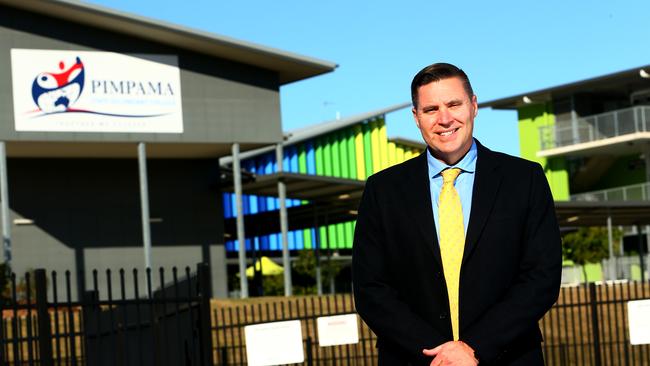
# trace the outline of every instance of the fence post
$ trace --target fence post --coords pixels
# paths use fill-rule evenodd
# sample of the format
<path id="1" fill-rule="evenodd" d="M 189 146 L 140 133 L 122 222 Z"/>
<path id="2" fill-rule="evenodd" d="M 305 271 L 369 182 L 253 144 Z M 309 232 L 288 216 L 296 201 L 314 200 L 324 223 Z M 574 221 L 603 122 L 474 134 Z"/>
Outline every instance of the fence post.
<path id="1" fill-rule="evenodd" d="M 228 364 L 228 358 L 227 351 L 227 347 L 223 346 L 225 347 L 221 347 L 221 366 L 227 366 Z"/>
<path id="2" fill-rule="evenodd" d="M 312 344 L 312 340 L 310 336 L 308 336 L 306 340 L 306 345 L 305 343 L 306 351 L 307 365 L 309 366 L 313 366 Z"/>
<path id="3" fill-rule="evenodd" d="M 209 264 L 204 263 L 199 263 L 197 266 L 197 277 L 200 303 L 199 304 L 199 315 L 198 319 L 200 339 L 200 363 L 204 366 L 212 366 L 213 364 L 212 326 L 210 305 L 211 293 L 211 276 Z"/>
<path id="4" fill-rule="evenodd" d="M 47 294 L 47 288 L 46 273 L 45 269 L 36 269 L 35 274 L 36 304 L 37 309 L 39 349 L 40 359 L 40 365 L 45 366 L 53 366 L 52 347 L 52 339 L 50 318 L 48 309 Z"/>
<path id="5" fill-rule="evenodd" d="M 600 341 L 598 313 L 597 301 L 596 286 L 592 281 L 589 285 L 590 302 L 591 312 L 592 333 L 594 342 L 593 346 L 594 356 L 594 366 L 602 366 L 600 347 Z"/>

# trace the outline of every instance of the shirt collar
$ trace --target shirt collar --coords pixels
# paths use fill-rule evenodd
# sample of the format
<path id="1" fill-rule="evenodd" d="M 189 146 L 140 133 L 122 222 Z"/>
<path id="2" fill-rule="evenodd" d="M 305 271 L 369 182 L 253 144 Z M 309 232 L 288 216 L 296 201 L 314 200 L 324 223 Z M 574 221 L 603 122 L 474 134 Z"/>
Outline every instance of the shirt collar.
<path id="1" fill-rule="evenodd" d="M 427 160 L 428 164 L 429 176 L 432 178 L 439 175 L 444 170 L 450 168 L 460 168 L 463 172 L 474 173 L 476 168 L 477 150 L 476 142 L 473 138 L 473 141 L 469 151 L 457 164 L 450 166 L 433 157 L 429 149 L 427 147 Z"/>

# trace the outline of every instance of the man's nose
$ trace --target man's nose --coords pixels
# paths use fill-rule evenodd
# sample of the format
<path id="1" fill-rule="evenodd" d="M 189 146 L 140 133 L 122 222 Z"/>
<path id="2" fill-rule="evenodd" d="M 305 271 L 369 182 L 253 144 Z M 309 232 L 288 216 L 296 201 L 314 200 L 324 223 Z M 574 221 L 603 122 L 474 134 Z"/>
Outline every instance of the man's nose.
<path id="1" fill-rule="evenodd" d="M 453 118 L 451 113 L 450 112 L 447 108 L 441 108 L 439 111 L 439 123 L 442 124 L 447 125 L 453 122 Z"/>

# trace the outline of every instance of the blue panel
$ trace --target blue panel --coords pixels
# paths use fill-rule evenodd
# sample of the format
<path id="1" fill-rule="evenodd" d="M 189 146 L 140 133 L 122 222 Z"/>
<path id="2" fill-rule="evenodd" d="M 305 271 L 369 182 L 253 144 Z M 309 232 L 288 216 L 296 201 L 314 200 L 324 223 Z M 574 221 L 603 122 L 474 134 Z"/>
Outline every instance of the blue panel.
<path id="1" fill-rule="evenodd" d="M 249 195 L 242 194 L 242 206 L 244 215 L 251 213 L 249 211 L 250 206 L 249 201 Z"/>
<path id="2" fill-rule="evenodd" d="M 296 243 L 295 245 L 297 250 L 301 250 L 304 249 L 304 243 L 303 232 L 302 230 L 298 230 L 293 233 L 295 233 Z"/>
<path id="3" fill-rule="evenodd" d="M 291 231 L 287 233 L 288 235 L 287 234 L 288 241 L 287 239 L 288 245 L 288 249 L 291 250 L 295 250 L 295 236 L 293 231 Z"/>
<path id="4" fill-rule="evenodd" d="M 271 234 L 270 236 L 269 234 L 270 246 L 269 244 L 270 250 L 278 250 L 279 246 L 278 245 L 278 238 L 276 234 Z"/>
<path id="5" fill-rule="evenodd" d="M 249 238 L 245 239 L 245 241 L 246 247 L 245 245 L 246 251 L 250 251 L 252 250 L 251 245 L 251 240 L 252 239 Z"/>
<path id="6" fill-rule="evenodd" d="M 313 141 L 309 140 L 306 145 L 307 165 L 307 173 L 315 175 L 316 173 L 315 152 Z"/>
<path id="7" fill-rule="evenodd" d="M 295 145 L 291 147 L 290 152 L 291 150 L 290 161 L 290 166 L 288 170 L 289 171 L 295 173 L 299 173 L 298 151 L 298 150 Z"/>
<path id="8" fill-rule="evenodd" d="M 237 215 L 236 197 L 236 196 L 234 193 L 230 195 L 230 199 L 231 203 L 232 213 L 233 217 L 236 217 Z"/>
<path id="9" fill-rule="evenodd" d="M 229 193 L 223 193 L 222 196 L 222 204 L 223 208 L 224 218 L 228 218 L 232 217 L 232 213 L 231 210 Z"/>
<path id="10" fill-rule="evenodd" d="M 309 231 L 311 231 L 312 243 L 312 248 L 315 249 L 321 244 L 317 242 L 317 228 L 313 228 Z"/>
<path id="11" fill-rule="evenodd" d="M 265 235 L 260 238 L 261 244 L 261 250 L 270 250 L 269 240 L 269 236 L 267 235 Z"/>
<path id="12" fill-rule="evenodd" d="M 259 237 L 254 237 L 254 242 L 255 250 L 258 251 L 260 250 L 260 242 Z"/>
<path id="13" fill-rule="evenodd" d="M 249 211 L 251 214 L 255 214 L 259 212 L 258 201 L 258 196 L 250 195 L 249 198 L 249 202 L 250 208 L 249 206 Z"/>

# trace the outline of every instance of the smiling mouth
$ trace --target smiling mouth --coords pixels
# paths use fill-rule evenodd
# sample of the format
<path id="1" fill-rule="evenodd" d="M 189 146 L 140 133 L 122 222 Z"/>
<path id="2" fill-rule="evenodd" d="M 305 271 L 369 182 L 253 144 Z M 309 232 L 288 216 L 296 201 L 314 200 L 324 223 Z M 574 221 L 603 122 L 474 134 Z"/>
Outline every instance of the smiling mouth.
<path id="1" fill-rule="evenodd" d="M 458 128 L 455 128 L 457 129 L 442 132 L 438 133 L 439 135 L 444 137 L 449 136 L 456 132 L 457 130 L 458 132 Z"/>

